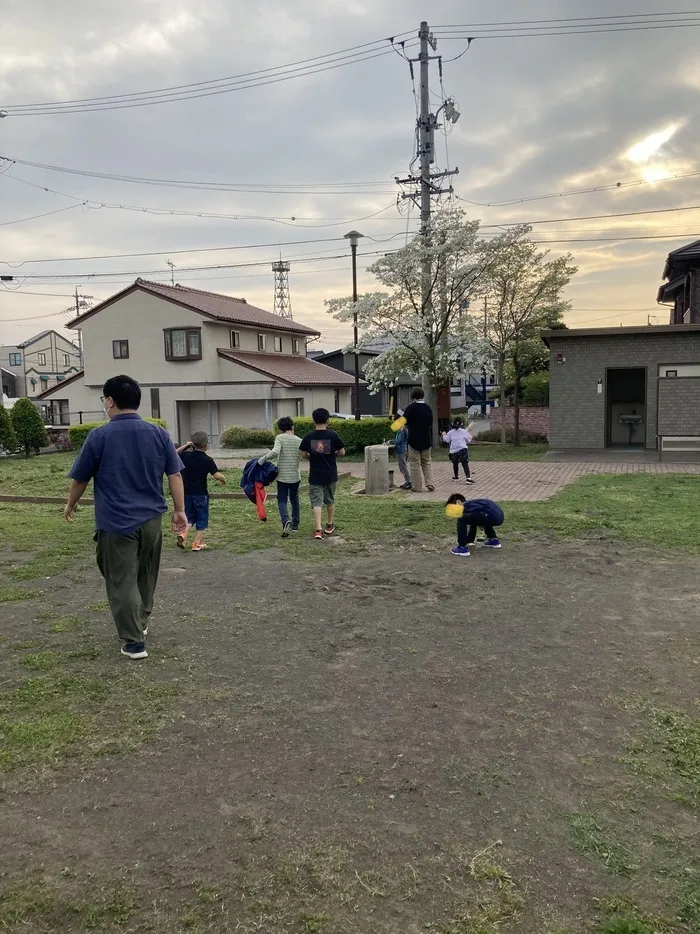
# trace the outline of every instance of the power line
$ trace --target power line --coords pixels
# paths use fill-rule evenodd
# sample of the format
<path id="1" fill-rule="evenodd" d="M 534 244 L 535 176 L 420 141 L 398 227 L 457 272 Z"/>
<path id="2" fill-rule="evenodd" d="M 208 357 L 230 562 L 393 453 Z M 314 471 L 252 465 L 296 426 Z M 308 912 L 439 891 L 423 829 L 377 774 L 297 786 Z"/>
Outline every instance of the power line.
<path id="1" fill-rule="evenodd" d="M 0 222 L 0 227 L 14 225 L 50 216 L 72 210 L 73 210 L 81 205 L 75 204 L 76 205 L 71 205 L 58 209 L 27 217 L 4 222 Z"/>
<path id="2" fill-rule="evenodd" d="M 632 14 L 619 14 L 583 17 L 555 18 L 532 20 L 506 21 L 495 21 L 484 23 L 448 24 L 436 26 L 434 30 L 445 29 L 464 29 L 524 25 L 540 25 L 548 23 L 584 23 L 588 21 L 633 20 L 640 20 L 654 18 L 688 16 L 700 15 L 700 11 L 661 12 Z"/>
<path id="3" fill-rule="evenodd" d="M 435 34 L 435 38 L 446 40 L 454 39 L 463 40 L 480 40 L 516 38 L 520 39 L 527 38 L 549 37 L 573 35 L 586 35 L 610 33 L 632 32 L 653 30 L 686 28 L 700 25 L 700 19 L 682 23 L 624 26 L 619 28 L 614 26 L 599 28 L 576 29 L 560 31 L 526 32 L 495 32 L 491 34 L 479 33 L 475 35 Z"/>
<path id="4" fill-rule="evenodd" d="M 700 209 L 700 205 L 688 205 L 690 206 L 668 208 L 666 209 L 653 209 L 641 211 L 622 212 L 574 217 L 542 219 L 530 221 L 502 222 L 498 224 L 488 225 L 482 225 L 482 229 L 498 227 L 522 226 L 520 225 L 531 226 L 553 223 L 559 223 L 588 220 L 607 219 L 621 217 L 627 217 L 644 215 L 672 213 L 690 210 L 696 210 Z"/>
<path id="5" fill-rule="evenodd" d="M 388 181 L 358 182 L 327 182 L 262 184 L 258 183 L 189 181 L 113 174 L 40 163 L 0 155 L 0 160 L 9 164 L 5 172 L 13 165 L 20 165 L 70 175 L 139 184 L 199 190 L 228 191 L 263 194 L 330 194 L 334 195 L 345 194 L 383 194 L 380 190 L 362 191 L 356 189 L 382 185 L 388 185 Z M 392 193 L 392 189 L 387 189 L 385 193 Z"/>
<path id="6" fill-rule="evenodd" d="M 112 272 L 84 272 L 65 274 L 26 274 L 22 276 L 22 282 L 40 280 L 46 284 L 59 281 L 90 280 L 119 277 L 139 277 L 164 275 L 161 268 L 154 270 L 123 270 Z M 178 267 L 178 273 L 186 273 L 196 271 L 261 267 L 268 267 L 273 260 L 268 260 L 234 264 L 225 264 L 183 267 Z M 299 263 L 322 261 L 347 258 L 346 252 L 331 255 L 303 256 L 290 256 L 289 259 Z M 358 253 L 358 257 L 367 256 L 383 256 L 396 251 L 387 251 L 379 250 L 362 253 Z"/>
<path id="7" fill-rule="evenodd" d="M 31 104 L 19 105 L 11 105 L 13 109 L 24 109 L 71 105 L 122 100 L 192 89 L 199 87 L 210 86 L 257 76 L 311 63 L 330 58 L 380 45 L 386 42 L 392 42 L 397 36 L 387 39 L 381 39 L 347 48 L 331 53 L 295 61 L 285 65 L 272 67 L 221 78 L 150 90 L 109 96 L 78 99 L 72 99 L 56 102 L 35 102 Z M 398 35 L 411 35 L 407 31 Z"/>
<path id="8" fill-rule="evenodd" d="M 352 218 L 299 216 L 293 215 L 287 218 L 271 216 L 233 213 L 229 214 L 203 211 L 192 211 L 170 208 L 159 208 L 104 201 L 96 199 L 86 199 L 37 184 L 9 173 L 0 173 L 0 177 L 21 183 L 42 191 L 73 200 L 78 203 L 70 207 L 82 206 L 87 210 L 107 209 L 150 214 L 156 216 L 177 216 L 213 219 L 266 221 L 301 229 L 325 228 L 355 223 L 374 218 L 396 206 L 395 200 L 377 211 L 360 217 Z M 323 221 L 333 221 L 333 223 L 296 223 L 307 221 Z M 56 212 L 47 212 L 47 215 L 36 215 L 42 217 Z M 37 218 L 25 218 L 26 221 Z"/>
<path id="9" fill-rule="evenodd" d="M 257 80 L 250 79 L 236 80 L 222 86 L 212 83 L 208 89 L 194 87 L 191 91 L 177 92 L 170 94 L 160 93 L 129 99 L 116 97 L 92 104 L 68 104 L 57 102 L 45 105 L 19 105 L 4 107 L 8 116 L 62 115 L 136 108 L 214 96 L 275 84 L 297 78 L 318 74 L 392 54 L 394 48 L 388 48 L 383 50 L 367 49 L 365 53 L 342 56 L 312 65 L 293 68 L 274 76 L 270 76 Z"/>
<path id="10" fill-rule="evenodd" d="M 572 196 L 618 190 L 626 188 L 696 177 L 700 176 L 700 172 L 687 173 L 672 175 L 665 178 L 656 180 L 640 179 L 628 182 L 620 182 L 588 188 L 577 189 L 542 195 L 526 196 L 489 202 L 479 202 L 457 195 L 457 199 L 474 206 L 485 207 L 505 207 L 533 201 L 556 199 Z"/>
<path id="11" fill-rule="evenodd" d="M 12 268 L 18 268 L 26 264 L 89 261 L 108 259 L 118 259 L 173 255 L 255 249 L 274 248 L 323 243 L 342 242 L 344 237 L 328 237 L 324 238 L 290 241 L 279 241 L 272 243 L 244 244 L 228 246 L 202 247 L 186 249 L 169 249 L 158 251 L 151 251 L 111 254 L 102 254 L 73 257 L 56 257 L 22 260 L 3 260 L 2 262 Z M 404 230 L 399 232 L 376 242 L 387 242 L 404 235 Z"/>

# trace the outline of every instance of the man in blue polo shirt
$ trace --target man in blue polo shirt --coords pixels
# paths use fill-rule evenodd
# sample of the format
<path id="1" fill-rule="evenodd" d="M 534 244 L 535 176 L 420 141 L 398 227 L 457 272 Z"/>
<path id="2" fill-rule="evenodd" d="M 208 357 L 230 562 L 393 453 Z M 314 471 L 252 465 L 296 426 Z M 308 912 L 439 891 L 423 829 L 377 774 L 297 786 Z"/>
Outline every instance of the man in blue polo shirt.
<path id="1" fill-rule="evenodd" d="M 107 594 L 118 634 L 123 643 L 121 653 L 132 659 L 146 658 L 145 638 L 159 571 L 162 543 L 162 516 L 168 509 L 163 493 L 163 475 L 167 476 L 174 506 L 173 531 L 183 534 L 187 527 L 181 471 L 184 467 L 166 430 L 142 420 L 137 411 L 141 400 L 141 389 L 137 382 L 128 376 L 111 377 L 104 385 L 102 401 L 110 422 L 89 432 L 70 473 L 72 483 L 64 515 L 67 521 L 73 521 L 73 513 L 90 480 L 94 480 L 94 488 L 97 564 L 105 580 Z"/>

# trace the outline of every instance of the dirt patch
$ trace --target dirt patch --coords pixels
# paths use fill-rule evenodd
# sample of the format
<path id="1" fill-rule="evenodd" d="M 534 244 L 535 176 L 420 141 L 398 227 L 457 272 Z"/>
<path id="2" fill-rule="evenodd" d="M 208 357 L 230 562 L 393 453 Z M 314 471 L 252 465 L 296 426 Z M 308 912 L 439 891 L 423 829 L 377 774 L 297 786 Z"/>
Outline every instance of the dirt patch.
<path id="1" fill-rule="evenodd" d="M 125 751 L 92 751 L 7 773 L 2 791 L 0 927 L 30 932 L 126 929 L 135 931 L 346 932 L 474 934 L 501 930 L 574 933 L 599 922 L 600 899 L 640 892 L 646 910 L 671 919 L 671 930 L 695 930 L 678 919 L 683 892 L 657 869 L 675 865 L 676 856 L 694 873 L 693 836 L 697 829 L 692 778 L 671 770 L 649 742 L 648 701 L 694 716 L 700 643 L 697 627 L 697 563 L 612 545 L 531 541 L 457 561 L 434 539 L 430 548 L 408 538 L 403 552 L 343 560 L 341 545 L 321 568 L 287 561 L 279 549 L 236 557 L 215 551 L 199 556 L 167 554 L 149 646 L 152 656 L 133 678 L 133 664 L 120 658 L 107 614 L 88 609 L 102 593 L 97 574 L 2 612 L 3 642 L 31 642 L 29 648 L 4 655 L 9 684 L 17 686 L 28 673 L 23 651 L 37 664 L 54 616 L 52 639 L 69 639 L 75 649 L 88 631 L 116 703 L 132 705 L 135 721 L 149 701 L 141 683 L 178 686 L 152 734 Z M 642 744 L 647 770 L 633 756 Z"/>

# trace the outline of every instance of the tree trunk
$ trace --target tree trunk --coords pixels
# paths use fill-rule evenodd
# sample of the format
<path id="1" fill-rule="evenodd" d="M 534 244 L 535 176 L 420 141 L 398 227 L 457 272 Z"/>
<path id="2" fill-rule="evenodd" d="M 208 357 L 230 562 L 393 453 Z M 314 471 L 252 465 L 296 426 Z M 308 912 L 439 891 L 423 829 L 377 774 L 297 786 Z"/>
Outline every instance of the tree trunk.
<path id="1" fill-rule="evenodd" d="M 426 376 L 423 380 L 423 388 L 425 392 L 425 400 L 431 408 L 433 412 L 433 424 L 432 441 L 433 447 L 439 447 L 439 443 L 440 437 L 438 423 L 438 390 L 431 385 L 430 379 Z"/>
<path id="2" fill-rule="evenodd" d="M 499 403 L 501 410 L 501 444 L 506 445 L 506 433 L 507 429 L 506 424 L 506 403 L 505 380 L 505 372 L 506 354 L 503 352 L 499 354 L 498 363 L 498 372 L 500 396 Z"/>
<path id="3" fill-rule="evenodd" d="M 514 404 L 514 445 L 520 445 L 520 386 L 521 370 L 518 349 L 516 348 L 513 355 L 514 378 L 515 377 L 513 402 Z"/>

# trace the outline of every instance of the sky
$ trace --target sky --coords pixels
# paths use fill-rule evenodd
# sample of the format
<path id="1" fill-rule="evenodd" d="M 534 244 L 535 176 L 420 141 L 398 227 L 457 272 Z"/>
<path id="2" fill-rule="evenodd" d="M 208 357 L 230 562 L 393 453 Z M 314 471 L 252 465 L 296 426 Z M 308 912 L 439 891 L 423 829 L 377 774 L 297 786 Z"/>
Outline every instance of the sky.
<path id="1" fill-rule="evenodd" d="M 138 276 L 170 282 L 172 261 L 177 283 L 236 295 L 271 311 L 274 296 L 270 262 L 280 257 L 291 262 L 290 287 L 294 318 L 322 330 L 321 348 L 342 347 L 351 333 L 326 313 L 323 300 L 349 294 L 352 280 L 345 232 L 360 230 L 359 289 L 366 292 L 375 285 L 366 268 L 381 252 L 399 247 L 417 227 L 416 211 L 397 199 L 396 175 L 406 175 L 414 151 L 415 101 L 408 64 L 386 44 L 372 48 L 387 54 L 301 77 L 183 101 L 94 112 L 15 115 L 16 105 L 136 93 L 269 69 L 400 35 L 413 43 L 421 19 L 428 18 L 443 56 L 444 94 L 454 98 L 461 117 L 448 136 L 437 136 L 438 167 L 460 168 L 453 184 L 459 205 L 491 231 L 499 224 L 538 221 L 532 236 L 551 243 L 552 256 L 569 250 L 579 270 L 568 289 L 570 327 L 666 323 L 669 312 L 655 301 L 667 252 L 700 236 L 700 209 L 666 211 L 700 203 L 700 177 L 673 178 L 699 171 L 700 27 L 582 35 L 476 39 L 467 52 L 462 29 L 446 35 L 446 25 L 579 17 L 582 5 L 574 0 L 528 0 L 527 13 L 519 0 L 433 0 L 430 4 L 406 0 L 260 0 L 253 6 L 236 0 L 125 0 L 113 5 L 84 0 L 4 0 L 0 47 L 0 125 L 0 155 L 37 164 L 153 179 L 249 185 L 249 191 L 193 189 L 89 177 L 13 163 L 0 163 L 0 274 L 17 277 L 0 289 L 0 343 L 12 344 L 48 327 L 62 328 L 75 291 L 102 301 Z M 660 12 L 651 0 L 586 0 L 585 16 Z M 437 108 L 443 95 L 434 62 L 430 86 Z M 561 219 L 644 211 L 667 212 L 587 220 Z M 600 186 L 608 190 L 566 195 Z M 228 269 L 191 269 L 226 264 Z"/>

